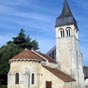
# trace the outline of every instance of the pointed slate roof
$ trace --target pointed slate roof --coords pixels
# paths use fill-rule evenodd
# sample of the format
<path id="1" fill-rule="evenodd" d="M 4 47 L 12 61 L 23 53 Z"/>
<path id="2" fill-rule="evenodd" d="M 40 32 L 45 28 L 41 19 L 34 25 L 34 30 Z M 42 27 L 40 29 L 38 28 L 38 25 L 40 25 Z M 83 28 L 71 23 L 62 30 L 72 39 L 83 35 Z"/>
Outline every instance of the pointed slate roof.
<path id="1" fill-rule="evenodd" d="M 59 18 L 70 17 L 68 16 L 73 16 L 69 6 L 67 2 L 67 0 L 64 0 L 64 4 L 62 12 L 60 16 L 59 17 Z"/>
<path id="2" fill-rule="evenodd" d="M 61 26 L 72 24 L 74 24 L 77 28 L 77 23 L 73 15 L 69 6 L 67 2 L 67 0 L 64 0 L 64 5 L 60 16 L 58 18 L 57 16 L 56 23 L 56 27 Z"/>

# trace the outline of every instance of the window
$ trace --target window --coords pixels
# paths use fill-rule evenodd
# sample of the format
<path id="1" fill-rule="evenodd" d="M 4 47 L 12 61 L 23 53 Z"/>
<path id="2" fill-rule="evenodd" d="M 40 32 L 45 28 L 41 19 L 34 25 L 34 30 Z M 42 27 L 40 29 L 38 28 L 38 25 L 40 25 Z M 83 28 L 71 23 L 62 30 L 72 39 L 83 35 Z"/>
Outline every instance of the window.
<path id="1" fill-rule="evenodd" d="M 67 30 L 66 31 L 67 37 L 70 37 L 70 29 L 72 28 L 69 27 L 65 29 Z"/>
<path id="2" fill-rule="evenodd" d="M 64 37 L 64 31 L 61 27 L 60 32 L 60 36 L 63 37 Z"/>
<path id="3" fill-rule="evenodd" d="M 54 60 L 54 51 L 52 51 L 52 57 Z"/>
<path id="4" fill-rule="evenodd" d="M 51 53 L 49 55 L 51 58 Z"/>
<path id="5" fill-rule="evenodd" d="M 15 76 L 15 84 L 19 84 L 19 73 L 16 73 Z"/>
<path id="6" fill-rule="evenodd" d="M 31 81 L 32 79 L 31 83 L 34 84 L 34 73 L 32 73 L 32 78 Z"/>

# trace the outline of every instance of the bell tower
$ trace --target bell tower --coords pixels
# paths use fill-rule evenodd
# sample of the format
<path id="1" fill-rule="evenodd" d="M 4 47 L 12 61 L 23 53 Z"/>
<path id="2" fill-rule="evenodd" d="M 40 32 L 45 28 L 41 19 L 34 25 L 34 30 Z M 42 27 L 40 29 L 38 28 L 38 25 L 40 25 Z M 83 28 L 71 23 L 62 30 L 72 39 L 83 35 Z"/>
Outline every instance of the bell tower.
<path id="1" fill-rule="evenodd" d="M 59 17 L 57 17 L 56 22 L 56 26 L 55 24 L 56 30 L 56 60 L 58 64 L 58 69 L 64 72 L 69 75 L 76 80 L 76 84 L 77 88 L 81 88 L 83 86 L 84 82 L 83 68 L 82 59 L 82 55 L 80 51 L 79 43 L 78 34 L 79 29 L 78 29 L 76 20 L 75 19 L 67 2 L 67 0 L 64 0 L 64 5 L 61 13 Z"/>

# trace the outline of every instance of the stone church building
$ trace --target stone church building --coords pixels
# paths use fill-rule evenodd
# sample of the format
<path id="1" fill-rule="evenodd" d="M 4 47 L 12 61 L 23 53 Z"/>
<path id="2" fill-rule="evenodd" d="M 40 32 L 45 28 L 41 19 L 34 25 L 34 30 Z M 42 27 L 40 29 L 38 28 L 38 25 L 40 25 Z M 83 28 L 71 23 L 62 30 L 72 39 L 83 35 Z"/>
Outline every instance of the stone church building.
<path id="1" fill-rule="evenodd" d="M 84 88 L 84 78 L 82 62 L 82 55 L 80 49 L 78 36 L 78 32 L 79 30 L 77 26 L 77 23 L 73 15 L 67 2 L 67 0 L 64 0 L 64 5 L 61 13 L 59 17 L 57 17 L 55 26 L 56 34 L 56 59 L 54 59 L 46 55 L 33 50 L 24 49 L 26 50 L 24 50 L 20 53 L 14 57 L 10 59 L 10 69 L 8 75 L 8 88 Z"/>

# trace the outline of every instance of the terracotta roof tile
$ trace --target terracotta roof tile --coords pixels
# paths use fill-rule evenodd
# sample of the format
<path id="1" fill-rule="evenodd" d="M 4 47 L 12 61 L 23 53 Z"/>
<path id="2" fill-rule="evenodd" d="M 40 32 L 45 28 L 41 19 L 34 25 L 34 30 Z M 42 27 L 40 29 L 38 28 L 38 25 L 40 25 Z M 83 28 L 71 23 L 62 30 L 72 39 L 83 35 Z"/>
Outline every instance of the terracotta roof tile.
<path id="1" fill-rule="evenodd" d="M 32 50 L 25 49 L 25 50 L 18 54 L 14 57 L 11 59 L 32 59 L 43 60 L 43 59 L 31 51 Z"/>
<path id="2" fill-rule="evenodd" d="M 66 74 L 58 70 L 58 69 L 45 66 L 42 66 L 45 68 L 49 71 L 51 72 L 60 79 L 64 81 L 65 82 L 70 82 L 75 81 L 75 80 Z"/>
<path id="3" fill-rule="evenodd" d="M 45 54 L 39 53 L 41 55 L 45 58 L 50 62 L 52 63 L 56 63 L 56 61 L 52 58 Z"/>
<path id="4" fill-rule="evenodd" d="M 17 59 L 21 59 L 19 60 L 24 59 L 25 59 L 36 60 L 34 59 L 41 61 L 46 61 L 47 60 L 52 63 L 56 63 L 56 61 L 47 56 L 47 55 L 33 51 L 26 49 L 24 50 L 20 53 L 16 55 L 16 56 L 11 59 L 12 60 Z"/>

